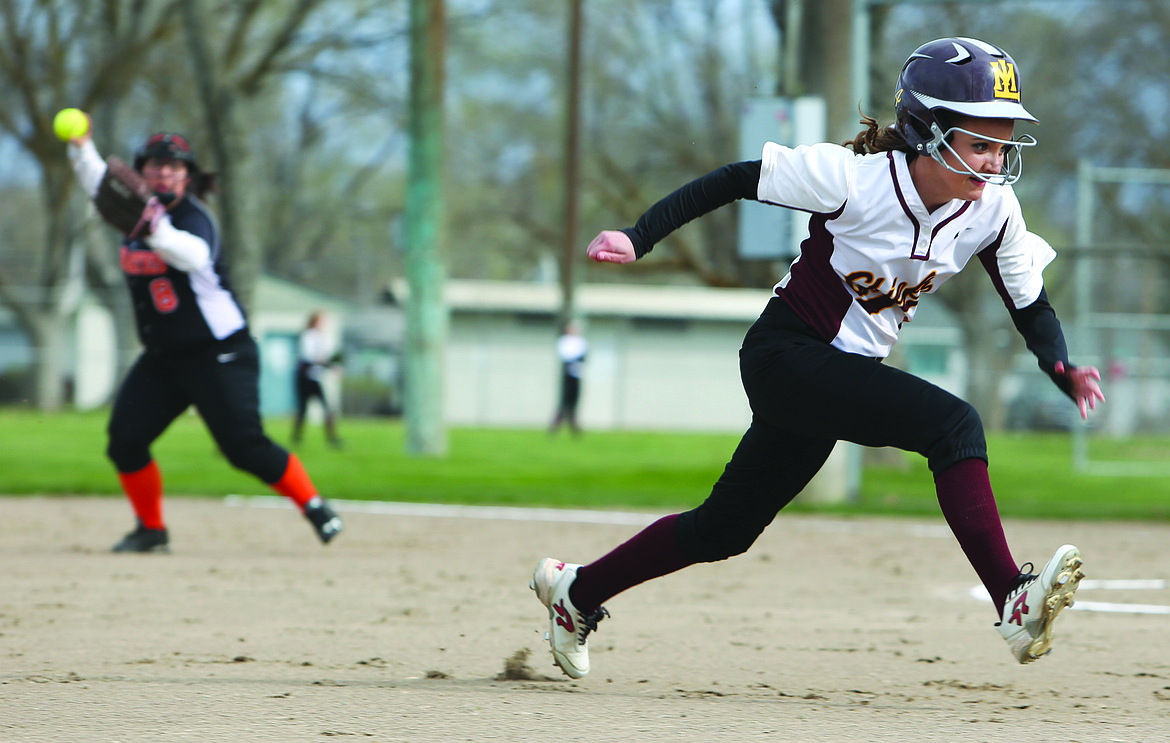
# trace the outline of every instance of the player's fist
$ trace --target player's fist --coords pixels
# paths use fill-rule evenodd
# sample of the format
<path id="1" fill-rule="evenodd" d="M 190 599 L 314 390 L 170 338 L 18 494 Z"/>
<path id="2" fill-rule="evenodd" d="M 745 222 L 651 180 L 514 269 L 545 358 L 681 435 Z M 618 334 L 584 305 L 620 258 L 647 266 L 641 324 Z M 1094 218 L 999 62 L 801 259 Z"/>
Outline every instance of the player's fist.
<path id="1" fill-rule="evenodd" d="M 636 260 L 637 256 L 630 237 L 625 232 L 607 230 L 598 234 L 589 245 L 587 249 L 587 256 L 597 262 L 629 263 Z"/>

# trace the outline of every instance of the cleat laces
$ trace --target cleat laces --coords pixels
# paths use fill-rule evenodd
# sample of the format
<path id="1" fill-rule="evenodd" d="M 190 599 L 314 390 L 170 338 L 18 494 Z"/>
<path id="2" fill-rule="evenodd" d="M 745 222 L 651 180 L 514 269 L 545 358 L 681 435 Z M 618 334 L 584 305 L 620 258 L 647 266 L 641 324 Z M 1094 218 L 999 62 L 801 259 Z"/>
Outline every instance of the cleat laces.
<path id="1" fill-rule="evenodd" d="M 579 622 L 578 641 L 578 645 L 585 645 L 587 640 L 588 635 L 598 629 L 598 624 L 601 620 L 610 616 L 609 612 L 603 607 L 601 607 L 586 617 L 582 613 L 578 613 Z"/>
<path id="2" fill-rule="evenodd" d="M 1025 583 L 1037 576 L 1031 572 L 1034 568 L 1033 562 L 1027 562 L 1022 565 L 1018 575 L 1015 579 L 1009 591 L 1013 592 Z"/>

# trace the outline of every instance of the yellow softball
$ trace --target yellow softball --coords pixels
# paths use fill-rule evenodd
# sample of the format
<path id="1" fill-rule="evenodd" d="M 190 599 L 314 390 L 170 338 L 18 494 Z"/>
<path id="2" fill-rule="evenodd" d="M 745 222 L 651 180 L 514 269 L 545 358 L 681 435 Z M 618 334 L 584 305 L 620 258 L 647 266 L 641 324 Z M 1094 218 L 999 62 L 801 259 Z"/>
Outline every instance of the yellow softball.
<path id="1" fill-rule="evenodd" d="M 88 131 L 89 121 L 85 113 L 76 108 L 66 108 L 57 113 L 53 122 L 54 131 L 59 139 L 66 142 L 84 135 Z"/>

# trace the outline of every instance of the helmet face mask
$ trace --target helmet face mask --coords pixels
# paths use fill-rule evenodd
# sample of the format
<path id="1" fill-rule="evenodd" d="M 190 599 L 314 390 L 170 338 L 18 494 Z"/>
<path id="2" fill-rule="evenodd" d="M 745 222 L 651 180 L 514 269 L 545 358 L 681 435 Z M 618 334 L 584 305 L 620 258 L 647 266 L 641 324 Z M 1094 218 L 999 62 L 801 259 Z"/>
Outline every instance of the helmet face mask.
<path id="1" fill-rule="evenodd" d="M 1022 171 L 1021 148 L 1035 145 L 1037 140 L 1027 135 L 1015 140 L 999 140 L 951 126 L 947 122 L 970 118 L 1006 119 L 1036 122 L 1035 118 L 1022 106 L 1019 76 L 1013 59 L 1002 49 L 975 39 L 955 37 L 936 40 L 919 47 L 906 61 L 899 77 L 895 98 L 896 130 L 916 154 L 930 156 L 949 170 L 998 185 L 1014 184 Z M 982 139 L 1009 146 L 1002 172 L 994 175 L 976 173 L 958 158 L 964 170 L 959 170 L 943 161 L 944 149 L 955 154 L 948 141 L 957 130 Z"/>
<path id="2" fill-rule="evenodd" d="M 951 127 L 944 131 L 934 122 L 931 126 L 931 139 L 926 141 L 920 150 L 951 172 L 976 178 L 992 185 L 1009 185 L 1018 181 L 1022 174 L 1022 147 L 1036 146 L 1037 140 L 1030 135 L 1025 134 L 1016 139 L 1007 140 L 989 136 L 959 127 Z M 955 132 L 964 133 L 978 140 L 996 143 L 1005 146 L 1003 166 L 998 174 L 981 173 L 972 169 L 954 149 L 951 144 Z M 944 150 L 951 153 L 962 169 L 954 167 L 944 159 Z"/>

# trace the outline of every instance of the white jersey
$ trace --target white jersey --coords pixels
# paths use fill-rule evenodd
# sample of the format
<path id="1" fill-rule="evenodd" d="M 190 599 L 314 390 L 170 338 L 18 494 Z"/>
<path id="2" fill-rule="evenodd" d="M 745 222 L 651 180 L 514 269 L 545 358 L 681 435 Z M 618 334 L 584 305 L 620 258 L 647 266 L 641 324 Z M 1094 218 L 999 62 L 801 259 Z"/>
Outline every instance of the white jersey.
<path id="1" fill-rule="evenodd" d="M 298 339 L 298 353 L 300 362 L 306 365 L 305 373 L 311 379 L 320 380 L 330 360 L 333 351 L 331 345 L 323 332 L 317 328 L 311 327 L 303 330 Z"/>
<path id="2" fill-rule="evenodd" d="M 583 337 L 570 333 L 566 333 L 559 337 L 557 344 L 557 352 L 563 364 L 566 373 L 574 377 L 581 377 L 584 361 L 587 351 L 587 342 Z"/>
<path id="3" fill-rule="evenodd" d="M 933 292 L 978 254 L 1006 305 L 1015 310 L 1032 304 L 1043 290 L 1042 270 L 1055 258 L 1055 251 L 1040 237 L 1027 231 L 1017 198 L 1010 186 L 987 185 L 978 201 L 954 200 L 929 213 L 913 185 L 905 154 L 898 151 L 859 156 L 843 146 L 828 144 L 790 148 L 768 142 L 763 151 L 758 200 L 810 212 L 808 235 L 788 273 L 773 289 L 811 326 L 840 350 L 877 358 L 887 357 L 904 322 L 912 320 L 920 295 Z"/>

